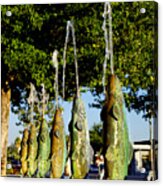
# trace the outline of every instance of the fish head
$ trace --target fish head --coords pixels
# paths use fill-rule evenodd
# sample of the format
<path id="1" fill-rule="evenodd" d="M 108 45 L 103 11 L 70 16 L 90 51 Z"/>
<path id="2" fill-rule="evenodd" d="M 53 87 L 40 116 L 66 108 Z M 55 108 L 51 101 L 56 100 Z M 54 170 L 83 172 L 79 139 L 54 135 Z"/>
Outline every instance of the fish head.
<path id="1" fill-rule="evenodd" d="M 121 92 L 121 84 L 117 76 L 115 75 L 110 75 L 108 78 L 108 82 L 107 91 L 109 95 L 119 96 L 117 95 L 121 94 L 122 90 Z"/>
<path id="2" fill-rule="evenodd" d="M 23 137 L 24 139 L 28 139 L 29 133 L 28 129 L 25 129 L 23 133 Z"/>
<path id="3" fill-rule="evenodd" d="M 60 123 L 62 120 L 62 110 L 63 109 L 60 108 L 56 109 L 55 116 L 54 115 L 54 120 L 58 123 Z"/>
<path id="4" fill-rule="evenodd" d="M 37 131 L 36 130 L 36 129 L 35 125 L 31 125 L 30 131 L 33 132 Z"/>

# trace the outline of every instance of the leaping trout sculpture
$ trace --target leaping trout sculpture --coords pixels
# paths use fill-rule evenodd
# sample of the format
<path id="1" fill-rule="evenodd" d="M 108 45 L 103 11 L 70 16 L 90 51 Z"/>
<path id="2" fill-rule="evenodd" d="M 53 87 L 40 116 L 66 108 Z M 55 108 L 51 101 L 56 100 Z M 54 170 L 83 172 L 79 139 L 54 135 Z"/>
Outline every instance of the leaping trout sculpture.
<path id="1" fill-rule="evenodd" d="M 107 98 L 102 110 L 101 115 L 101 119 L 103 122 L 103 128 L 104 134 L 103 136 L 104 150 L 105 174 L 105 179 L 116 180 L 123 180 L 128 173 L 128 166 L 132 158 L 133 150 L 132 152 L 132 147 L 129 141 L 127 124 L 126 121 L 124 109 L 124 102 L 123 93 L 122 93 L 119 79 L 114 75 L 111 75 L 108 80 L 107 93 Z"/>
<path id="2" fill-rule="evenodd" d="M 21 144 L 21 154 L 20 152 L 21 156 L 21 160 L 20 158 L 21 162 L 21 173 L 24 177 L 25 176 L 27 175 L 28 167 L 27 159 L 28 157 L 28 142 L 29 134 L 28 129 L 25 129 L 23 132 L 23 136 Z"/>
<path id="3" fill-rule="evenodd" d="M 39 177 L 45 177 L 48 172 L 50 169 L 50 137 L 49 133 L 48 126 L 45 120 L 44 120 L 41 125 L 40 131 L 38 139 L 38 159 L 37 157 L 38 163 L 38 171 L 36 176 Z"/>
<path id="4" fill-rule="evenodd" d="M 63 176 L 66 160 L 66 140 L 65 135 L 64 124 L 62 116 L 62 112 L 61 108 L 57 108 L 55 113 L 54 120 L 52 128 L 51 137 L 52 140 L 51 145 L 51 177 L 54 178 L 61 178 L 62 174 Z"/>
<path id="5" fill-rule="evenodd" d="M 69 125 L 69 127 L 71 142 L 70 152 L 71 164 L 72 178 L 79 179 L 83 179 L 87 174 L 89 170 L 89 165 L 90 163 L 89 158 L 90 160 L 89 146 L 90 148 L 89 135 L 87 121 L 86 116 L 86 112 L 85 110 L 83 100 L 82 102 L 81 98 L 75 98 L 73 104 L 72 115 L 72 119 Z"/>
<path id="6" fill-rule="evenodd" d="M 28 176 L 30 177 L 34 176 L 37 169 L 37 153 L 38 149 L 37 134 L 35 125 L 32 124 L 30 129 L 29 140 L 29 146 L 28 155 L 29 153 L 28 158 Z"/>

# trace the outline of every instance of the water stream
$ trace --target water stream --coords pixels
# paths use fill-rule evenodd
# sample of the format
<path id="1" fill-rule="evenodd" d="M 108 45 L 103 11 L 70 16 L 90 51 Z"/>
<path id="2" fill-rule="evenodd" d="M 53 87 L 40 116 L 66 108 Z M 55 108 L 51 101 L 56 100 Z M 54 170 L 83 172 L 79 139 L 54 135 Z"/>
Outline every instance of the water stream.
<path id="1" fill-rule="evenodd" d="M 27 101 L 29 105 L 30 109 L 30 121 L 33 125 L 34 121 L 34 103 L 38 103 L 37 91 L 36 91 L 35 87 L 31 82 L 30 85 L 30 93 L 28 98 Z"/>
<path id="2" fill-rule="evenodd" d="M 73 41 L 74 55 L 74 61 L 75 69 L 76 85 L 76 90 L 77 92 L 76 93 L 78 98 L 80 96 L 79 83 L 78 65 L 77 57 L 76 44 L 75 31 L 73 23 L 71 21 L 67 21 L 66 34 L 65 42 L 64 46 L 63 59 L 64 64 L 63 65 L 63 82 L 62 86 L 63 90 L 63 100 L 65 97 L 65 78 L 66 62 L 66 55 L 68 42 L 70 35 L 70 30 L 71 32 Z"/>
<path id="3" fill-rule="evenodd" d="M 58 108 L 58 58 L 57 60 L 58 51 L 56 50 L 54 50 L 52 58 L 53 64 L 54 69 L 55 67 L 55 77 L 54 86 L 55 94 L 56 108 Z"/>
<path id="4" fill-rule="evenodd" d="M 105 57 L 103 65 L 103 74 L 102 81 L 104 93 L 106 92 L 106 75 L 107 65 L 107 61 L 110 61 L 110 66 L 111 74 L 114 74 L 114 70 L 113 57 L 113 46 L 112 29 L 112 11 L 111 6 L 109 2 L 106 2 L 104 5 L 104 11 L 103 15 L 104 21 L 103 19 L 103 24 L 102 28 L 104 32 L 105 46 Z M 109 30 L 109 35 L 108 32 L 108 28 Z"/>

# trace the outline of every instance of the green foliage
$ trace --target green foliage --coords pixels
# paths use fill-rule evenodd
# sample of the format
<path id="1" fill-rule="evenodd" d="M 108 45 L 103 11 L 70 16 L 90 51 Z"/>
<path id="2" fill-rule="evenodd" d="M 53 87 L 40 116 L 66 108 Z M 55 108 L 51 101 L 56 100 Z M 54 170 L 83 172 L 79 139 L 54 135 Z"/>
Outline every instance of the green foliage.
<path id="1" fill-rule="evenodd" d="M 56 49 L 59 51 L 59 85 L 61 93 L 62 66 L 63 63 L 62 58 L 66 29 L 66 24 L 67 20 L 72 20 L 75 26 L 76 34 L 77 50 L 79 66 L 79 78 L 81 87 L 89 87 L 95 97 L 96 102 L 94 106 L 100 107 L 103 100 L 98 96 L 102 93 L 102 69 L 104 58 L 105 46 L 102 26 L 103 20 L 102 16 L 104 3 L 84 3 L 82 4 L 64 4 L 42 5 L 16 5 L 10 6 L 8 5 L 2 6 L 2 88 L 11 87 L 12 93 L 12 106 L 19 108 L 27 104 L 26 99 L 29 93 L 29 82 L 34 83 L 37 88 L 44 83 L 52 101 L 55 97 L 53 86 L 54 80 L 54 70 L 51 63 L 52 52 Z M 157 37 L 157 25 L 156 4 L 153 2 L 135 2 L 131 3 L 123 2 L 112 2 L 114 59 L 115 72 L 121 81 L 123 86 L 126 105 L 129 110 L 134 108 L 136 112 L 143 111 L 146 116 L 150 117 L 152 115 L 146 115 L 149 110 L 155 111 L 157 105 L 157 97 L 155 93 L 157 78 L 157 65 L 155 64 L 157 58 L 154 53 L 157 55 L 157 48 L 154 42 Z M 75 74 L 73 58 L 72 42 L 70 39 L 67 54 L 66 89 L 66 99 L 70 100 L 75 92 Z M 12 12 L 12 16 L 7 18 L 6 14 L 7 9 Z M 146 14 L 139 13 L 142 7 L 146 8 Z M 110 73 L 109 63 L 107 74 Z"/>
<path id="2" fill-rule="evenodd" d="M 103 134 L 102 125 L 101 123 L 99 124 L 94 124 L 92 128 L 91 128 L 89 132 L 90 134 L 90 141 L 91 145 L 96 153 L 98 152 L 102 152 L 103 146 L 103 141 L 102 136 L 103 136 L 102 132 Z"/>
<path id="3" fill-rule="evenodd" d="M 7 155 L 8 159 L 10 159 L 19 160 L 20 158 L 20 152 L 19 154 L 21 144 L 21 140 L 18 136 L 15 140 L 14 144 L 12 144 L 8 147 L 7 151 Z"/>

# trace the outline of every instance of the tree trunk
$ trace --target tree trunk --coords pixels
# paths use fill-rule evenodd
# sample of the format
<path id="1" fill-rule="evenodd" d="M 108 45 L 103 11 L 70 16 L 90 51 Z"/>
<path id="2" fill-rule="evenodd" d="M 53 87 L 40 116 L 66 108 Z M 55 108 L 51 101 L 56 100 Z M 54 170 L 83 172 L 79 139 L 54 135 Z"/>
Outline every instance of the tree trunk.
<path id="1" fill-rule="evenodd" d="M 8 138 L 8 134 L 9 120 L 10 104 L 11 93 L 11 89 L 9 89 L 6 91 L 3 89 L 1 89 L 1 146 L 2 148 L 1 153 L 1 174 L 2 176 L 6 176 L 6 172 L 7 158 L 7 152 Z"/>

